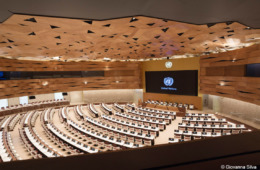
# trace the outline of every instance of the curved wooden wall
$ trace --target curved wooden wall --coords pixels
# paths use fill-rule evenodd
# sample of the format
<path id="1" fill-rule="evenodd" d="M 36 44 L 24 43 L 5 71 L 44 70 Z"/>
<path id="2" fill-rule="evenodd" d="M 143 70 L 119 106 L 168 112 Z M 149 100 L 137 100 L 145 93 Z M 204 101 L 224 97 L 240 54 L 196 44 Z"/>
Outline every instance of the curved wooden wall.
<path id="1" fill-rule="evenodd" d="M 29 61 L 16 60 L 4 59 L 0 59 L 0 71 L 81 71 L 104 70 L 105 72 L 104 77 L 95 77 L 73 78 L 40 79 L 16 80 L 4 80 L 0 81 L 0 99 L 4 98 L 8 98 L 21 96 L 41 94 L 60 92 L 65 92 L 82 90 L 113 89 L 137 89 L 141 88 L 140 68 L 140 64 L 136 62 L 51 62 Z M 43 85 L 44 80 L 48 82 L 48 85 L 44 86 Z M 87 81 L 87 84 L 84 83 Z"/>
<path id="2" fill-rule="evenodd" d="M 203 56 L 201 56 L 200 61 L 201 72 L 200 77 L 200 89 L 201 93 L 216 95 L 226 97 L 232 98 L 260 105 L 260 77 L 245 77 L 246 68 L 246 64 L 260 63 L 260 45 L 258 44 L 253 46 L 237 50 L 227 52 L 223 53 L 214 54 Z"/>

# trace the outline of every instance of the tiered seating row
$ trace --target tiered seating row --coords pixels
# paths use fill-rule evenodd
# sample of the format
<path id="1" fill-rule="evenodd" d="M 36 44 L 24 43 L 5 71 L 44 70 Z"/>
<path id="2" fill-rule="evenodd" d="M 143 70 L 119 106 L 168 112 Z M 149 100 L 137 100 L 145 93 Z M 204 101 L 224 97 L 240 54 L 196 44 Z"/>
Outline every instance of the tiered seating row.
<path id="1" fill-rule="evenodd" d="M 212 124 L 219 125 L 224 124 L 222 125 L 229 123 L 225 120 L 227 119 L 223 119 L 207 118 L 202 118 L 198 117 L 196 118 L 190 117 L 192 118 L 184 117 L 183 116 L 182 120 L 184 123 L 199 124 Z"/>
<path id="2" fill-rule="evenodd" d="M 93 104 L 89 104 L 88 107 L 88 108 L 90 112 L 91 116 L 95 118 L 98 117 L 98 113 L 95 108 Z"/>
<path id="3" fill-rule="evenodd" d="M 175 102 L 175 103 L 170 102 L 156 101 L 150 100 L 146 100 L 148 101 L 143 102 L 147 104 L 152 104 L 166 106 L 181 107 L 185 107 L 186 109 L 190 108 L 188 109 L 192 110 L 194 109 L 194 105 L 192 104 L 186 104 L 186 103 L 184 104 Z"/>
<path id="4" fill-rule="evenodd" d="M 116 103 L 114 103 L 113 108 L 114 110 L 122 113 L 124 112 L 124 108 L 118 104 Z"/>
<path id="5" fill-rule="evenodd" d="M 76 113 L 76 117 L 78 117 L 78 120 L 83 119 L 84 119 L 84 117 L 80 106 L 79 105 L 74 107 L 74 112 Z"/>
<path id="6" fill-rule="evenodd" d="M 63 100 L 56 100 L 58 101 L 52 100 L 48 100 L 46 101 L 36 102 L 25 105 L 18 105 L 11 107 L 0 109 L 0 116 L 8 115 L 16 113 L 26 112 L 43 108 L 53 107 L 63 105 L 69 105 L 69 101 Z"/>
<path id="7" fill-rule="evenodd" d="M 12 120 L 13 116 L 10 116 L 5 119 L 4 120 L 1 126 L 1 129 L 0 130 L 5 130 L 3 129 L 7 128 L 8 123 Z"/>
<path id="8" fill-rule="evenodd" d="M 11 139 L 10 135 L 9 133 L 4 131 L 0 131 L 0 156 L 3 161 L 3 162 L 14 161 L 19 159 L 19 160 L 21 159 L 14 149 Z"/>
<path id="9" fill-rule="evenodd" d="M 105 114 L 112 115 L 112 109 L 108 108 L 108 106 L 103 103 L 101 103 L 100 106 L 101 111 L 105 113 Z"/>
<path id="10" fill-rule="evenodd" d="M 143 131 L 147 131 L 151 133 L 149 134 L 154 134 L 154 136 L 158 136 L 159 132 L 159 128 L 157 127 L 153 127 L 140 124 L 133 123 L 127 122 L 129 121 L 125 121 L 122 119 L 118 119 L 110 117 L 111 116 L 102 115 L 101 117 L 106 120 L 111 121 L 109 122 L 113 122 L 119 125 L 126 126 L 130 128 L 141 129 Z"/>
<path id="11" fill-rule="evenodd" d="M 105 129 L 119 133 L 126 135 L 131 136 L 138 138 L 146 139 L 150 140 L 154 140 L 154 136 L 152 136 L 148 134 L 147 135 L 134 132 L 135 131 L 129 131 L 117 128 L 113 126 L 111 126 L 108 124 L 102 123 L 92 119 L 88 117 L 86 117 L 85 120 L 90 123 L 94 125 L 98 126 L 104 129 Z"/>
<path id="12" fill-rule="evenodd" d="M 243 124 L 241 125 L 230 124 L 228 125 L 221 125 L 209 124 L 211 125 L 203 124 L 199 124 L 179 123 L 178 128 L 180 130 L 185 130 L 201 132 L 213 132 L 213 131 L 217 133 L 231 133 L 235 134 L 243 132 L 243 130 L 246 130 L 246 128 Z"/>
<path id="13" fill-rule="evenodd" d="M 201 113 L 186 113 L 185 117 L 189 117 L 194 118 L 195 117 L 206 118 L 210 118 L 214 115 L 213 114 Z"/>
<path id="14" fill-rule="evenodd" d="M 135 148 L 136 146 L 132 143 L 127 143 L 123 141 L 114 139 L 113 137 L 108 138 L 107 136 L 103 135 L 103 136 L 99 133 L 97 133 L 93 131 L 91 131 L 82 127 L 76 123 L 70 120 L 68 120 L 68 124 L 81 132 L 82 132 L 88 135 L 104 141 L 114 144 L 116 144 L 116 145 L 128 148 Z"/>
<path id="15" fill-rule="evenodd" d="M 115 115 L 123 118 L 136 121 L 146 123 L 152 125 L 152 124 L 158 126 L 160 130 L 164 130 L 166 127 L 166 123 L 163 121 L 154 120 L 143 118 L 142 118 L 135 116 L 136 117 L 132 116 L 131 116 L 127 114 L 116 112 Z"/>
<path id="16" fill-rule="evenodd" d="M 129 113 L 134 116 L 138 116 L 142 118 L 142 117 L 148 119 L 154 119 L 160 121 L 164 121 L 167 123 L 165 124 L 170 124 L 172 119 L 172 117 L 167 115 L 163 115 L 155 114 L 146 113 L 138 111 L 132 110 L 128 110 L 128 115 Z"/>
<path id="17" fill-rule="evenodd" d="M 56 136 L 58 137 L 62 140 L 76 148 L 86 153 L 97 153 L 98 151 L 97 149 L 93 148 L 81 143 L 70 137 L 60 131 L 52 124 L 47 124 L 47 128 Z M 69 125 L 71 121 L 70 120 L 66 120 L 68 121 L 68 123 Z"/>
<path id="18" fill-rule="evenodd" d="M 156 109 L 145 108 L 139 107 L 138 110 L 143 112 L 143 113 L 158 114 L 166 115 L 171 116 L 174 120 L 176 117 L 176 112 L 168 111 L 164 111 Z"/>
<path id="19" fill-rule="evenodd" d="M 13 118 L 9 123 L 8 126 L 8 131 L 13 131 L 13 130 L 18 122 L 20 120 L 21 116 L 20 114 L 16 114 Z"/>
<path id="20" fill-rule="evenodd" d="M 31 142 L 34 147 L 44 155 L 47 157 L 58 157 L 62 154 L 58 154 L 51 149 L 46 145 L 48 144 L 45 144 L 44 140 L 41 139 L 37 136 L 36 136 L 34 131 L 28 127 L 25 127 L 24 129 L 26 136 L 30 142 Z"/>

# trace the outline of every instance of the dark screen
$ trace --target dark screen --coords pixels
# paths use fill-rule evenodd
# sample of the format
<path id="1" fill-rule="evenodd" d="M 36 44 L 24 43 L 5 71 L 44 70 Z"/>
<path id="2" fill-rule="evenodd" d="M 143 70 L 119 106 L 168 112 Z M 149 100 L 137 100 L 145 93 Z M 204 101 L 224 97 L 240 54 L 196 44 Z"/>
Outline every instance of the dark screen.
<path id="1" fill-rule="evenodd" d="M 33 96 L 29 96 L 29 99 L 35 99 L 37 97 Z"/>
<path id="2" fill-rule="evenodd" d="M 246 71 L 246 76 L 249 77 L 260 77 L 260 63 L 255 63 L 257 64 L 247 64 Z"/>
<path id="3" fill-rule="evenodd" d="M 146 92 L 157 93 L 171 94 L 184 95 L 197 96 L 198 94 L 198 71 L 196 70 L 187 70 L 183 71 L 151 71 L 145 72 L 146 86 Z"/>

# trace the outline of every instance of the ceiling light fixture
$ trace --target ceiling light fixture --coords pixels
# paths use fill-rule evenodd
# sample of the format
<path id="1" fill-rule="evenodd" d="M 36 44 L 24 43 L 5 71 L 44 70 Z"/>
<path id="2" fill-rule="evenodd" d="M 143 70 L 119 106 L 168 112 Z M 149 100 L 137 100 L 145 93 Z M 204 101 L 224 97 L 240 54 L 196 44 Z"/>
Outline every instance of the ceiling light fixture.
<path id="1" fill-rule="evenodd" d="M 48 85 L 48 81 L 43 81 L 42 84 L 43 86 L 47 86 Z"/>

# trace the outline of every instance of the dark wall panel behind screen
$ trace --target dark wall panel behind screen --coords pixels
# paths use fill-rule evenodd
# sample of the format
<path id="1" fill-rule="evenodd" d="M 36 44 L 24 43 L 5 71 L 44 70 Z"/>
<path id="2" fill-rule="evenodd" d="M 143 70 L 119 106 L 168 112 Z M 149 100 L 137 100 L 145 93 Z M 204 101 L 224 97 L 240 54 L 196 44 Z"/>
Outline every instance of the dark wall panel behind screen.
<path id="1" fill-rule="evenodd" d="M 249 77 L 260 77 L 260 63 L 255 63 L 257 64 L 247 64 L 246 71 L 246 76 Z"/>
<path id="2" fill-rule="evenodd" d="M 146 92 L 157 93 L 171 94 L 184 95 L 197 96 L 198 94 L 198 71 L 196 70 L 187 70 L 183 71 L 151 71 L 145 72 L 146 88 Z"/>

